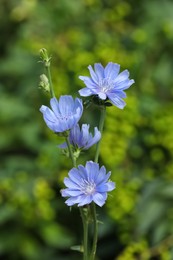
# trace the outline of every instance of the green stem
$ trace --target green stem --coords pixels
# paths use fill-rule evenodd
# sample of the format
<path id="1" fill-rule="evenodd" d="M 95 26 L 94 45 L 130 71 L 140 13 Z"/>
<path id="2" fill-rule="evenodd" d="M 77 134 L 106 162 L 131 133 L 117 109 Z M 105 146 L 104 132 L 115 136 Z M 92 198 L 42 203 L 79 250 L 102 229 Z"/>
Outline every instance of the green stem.
<path id="1" fill-rule="evenodd" d="M 95 258 L 97 246 L 98 229 L 98 224 L 96 211 L 96 207 L 95 203 L 92 203 L 92 211 L 94 231 L 93 243 L 92 248 L 90 260 L 94 260 Z M 102 135 L 104 123 L 105 121 L 106 111 L 106 107 L 104 106 L 102 107 L 101 108 L 101 113 L 99 125 L 99 130 L 101 133 Z M 95 161 L 97 164 L 98 160 L 100 151 L 100 145 L 101 139 L 97 144 L 95 157 Z"/>
<path id="2" fill-rule="evenodd" d="M 68 147 L 70 157 L 72 161 L 74 167 L 76 167 L 76 161 L 73 155 L 73 153 L 71 147 L 70 142 L 68 137 L 65 137 L 66 142 Z"/>
<path id="3" fill-rule="evenodd" d="M 52 98 L 56 96 L 55 95 L 53 87 L 51 75 L 50 70 L 50 65 L 48 66 L 46 66 L 47 73 L 49 81 L 50 87 L 50 94 Z"/>
<path id="4" fill-rule="evenodd" d="M 83 229 L 84 234 L 83 235 L 83 260 L 88 260 L 88 208 L 86 213 L 86 215 L 84 211 L 85 209 L 81 207 L 79 207 L 80 213 L 82 219 Z M 74 157 L 68 137 L 65 137 L 66 142 L 68 147 L 70 157 L 72 161 L 74 167 L 76 167 L 76 159 Z"/>
<path id="5" fill-rule="evenodd" d="M 84 231 L 83 238 L 83 248 L 84 246 L 83 251 L 84 249 L 83 254 L 83 260 L 88 260 L 88 208 L 85 216 L 84 208 L 80 207 L 79 208 L 82 220 L 83 226 L 83 233 Z"/>
<path id="6" fill-rule="evenodd" d="M 97 247 L 97 243 L 98 231 L 98 224 L 96 210 L 96 206 L 94 202 L 91 204 L 92 216 L 93 216 L 94 228 L 93 244 L 92 249 L 90 260 L 94 260 L 95 258 L 96 251 Z"/>
<path id="7" fill-rule="evenodd" d="M 102 107 L 101 108 L 101 113 L 99 125 L 99 130 L 101 133 L 102 135 L 104 123 L 106 115 L 106 107 L 104 106 Z M 100 151 L 100 147 L 101 139 L 97 144 L 96 149 L 95 160 L 93 161 L 98 162 L 99 155 Z"/>

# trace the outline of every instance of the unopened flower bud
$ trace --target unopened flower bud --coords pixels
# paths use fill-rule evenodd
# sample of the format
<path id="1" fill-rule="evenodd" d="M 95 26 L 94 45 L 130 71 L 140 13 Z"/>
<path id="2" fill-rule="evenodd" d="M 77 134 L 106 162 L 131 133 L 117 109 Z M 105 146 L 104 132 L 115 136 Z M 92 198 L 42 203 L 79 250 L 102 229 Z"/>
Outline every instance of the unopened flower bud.
<path id="1" fill-rule="evenodd" d="M 46 49 L 45 48 L 41 48 L 43 49 L 40 49 L 39 54 L 40 52 L 40 57 L 46 67 L 49 67 L 50 65 L 50 61 L 51 57 L 48 57 L 48 54 Z"/>
<path id="2" fill-rule="evenodd" d="M 46 92 L 50 92 L 49 81 L 46 75 L 45 74 L 41 74 L 43 75 L 40 75 L 40 80 L 39 87 L 45 91 Z"/>

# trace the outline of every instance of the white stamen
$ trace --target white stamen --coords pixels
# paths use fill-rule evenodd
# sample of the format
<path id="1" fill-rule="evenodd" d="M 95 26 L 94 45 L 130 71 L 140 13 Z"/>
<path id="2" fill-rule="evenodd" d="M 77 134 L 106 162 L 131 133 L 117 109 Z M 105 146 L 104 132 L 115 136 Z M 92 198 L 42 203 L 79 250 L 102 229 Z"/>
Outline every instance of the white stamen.
<path id="1" fill-rule="evenodd" d="M 95 192 L 95 188 L 96 186 L 94 182 L 92 181 L 88 181 L 84 179 L 83 179 L 80 185 L 81 189 L 81 190 L 84 194 L 89 195 L 93 194 Z"/>
<path id="2" fill-rule="evenodd" d="M 103 91 L 105 93 L 109 90 L 113 88 L 113 83 L 109 78 L 105 78 L 101 80 L 100 79 L 99 85 L 101 89 L 101 91 Z"/>

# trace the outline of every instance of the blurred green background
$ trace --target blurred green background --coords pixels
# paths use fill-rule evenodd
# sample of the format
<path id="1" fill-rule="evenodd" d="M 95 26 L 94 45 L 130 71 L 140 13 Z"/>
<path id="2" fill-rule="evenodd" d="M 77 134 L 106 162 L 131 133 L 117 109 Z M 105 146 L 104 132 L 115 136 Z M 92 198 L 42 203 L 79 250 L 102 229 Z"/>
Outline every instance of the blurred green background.
<path id="1" fill-rule="evenodd" d="M 113 107 L 108 108 L 105 130 L 103 137 L 100 163 L 105 165 L 107 169 L 112 171 L 112 180 L 116 182 L 117 188 L 102 209 L 98 209 L 99 220 L 103 222 L 100 226 L 97 259 L 104 260 L 162 259 L 173 260 L 173 94 L 173 0 L 152 0 L 138 1 L 130 0 L 0 0 L 0 6 L 0 154 L 0 259 L 5 260 L 66 260 L 81 259 L 80 253 L 69 250 L 70 246 L 79 244 L 82 237 L 79 213 L 75 207 L 71 212 L 60 196 L 60 190 L 63 186 L 63 180 L 71 167 L 71 162 L 66 159 L 56 147 L 63 141 L 58 138 L 46 127 L 38 108 L 43 104 L 49 104 L 49 96 L 38 89 L 39 75 L 45 72 L 43 66 L 39 61 L 39 49 L 45 47 L 52 56 L 52 76 L 57 97 L 63 94 L 77 95 L 77 91 L 84 85 L 78 78 L 79 75 L 88 75 L 87 65 L 101 62 L 104 66 L 110 61 L 121 64 L 121 70 L 128 69 L 135 83 L 127 92 L 127 105 L 123 111 Z M 82 121 L 90 124 L 94 127 L 98 117 L 98 111 L 91 107 L 84 114 Z M 79 164 L 92 159 L 95 151 L 93 147 L 89 152 L 82 154 Z"/>

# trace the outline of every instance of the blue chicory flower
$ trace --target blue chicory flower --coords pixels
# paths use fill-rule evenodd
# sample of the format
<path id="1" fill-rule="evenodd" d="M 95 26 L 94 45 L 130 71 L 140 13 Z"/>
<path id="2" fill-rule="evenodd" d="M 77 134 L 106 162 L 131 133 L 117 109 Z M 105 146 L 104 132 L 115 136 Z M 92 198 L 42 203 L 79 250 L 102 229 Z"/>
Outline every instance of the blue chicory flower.
<path id="1" fill-rule="evenodd" d="M 70 143 L 75 147 L 78 149 L 82 149 L 85 150 L 89 149 L 89 148 L 100 140 L 101 136 L 101 134 L 97 127 L 94 128 L 94 135 L 92 135 L 89 131 L 90 125 L 84 124 L 82 126 L 80 131 L 80 128 L 78 123 L 75 127 L 70 130 L 69 139 Z M 67 146 L 66 142 L 58 146 L 61 148 L 67 148 Z"/>
<path id="2" fill-rule="evenodd" d="M 98 206 L 102 207 L 105 202 L 107 198 L 107 193 L 108 191 L 112 191 L 115 187 L 115 183 L 111 181 L 108 181 L 109 178 L 112 172 L 108 172 L 106 175 L 106 170 L 104 166 L 102 166 L 99 170 L 99 164 L 91 161 L 90 161 L 88 162 L 87 162 L 85 167 L 81 165 L 78 166 L 78 170 L 77 168 L 73 168 L 69 171 L 68 178 L 66 177 L 64 180 L 64 184 L 65 184 L 67 188 L 61 190 L 61 195 L 64 197 L 69 197 L 65 202 L 68 206 L 72 206 L 73 205 L 78 204 L 78 206 L 83 206 L 87 204 L 90 204 L 93 200 Z"/>
<path id="3" fill-rule="evenodd" d="M 83 105 L 81 99 L 77 98 L 74 100 L 72 96 L 68 95 L 65 95 L 60 97 L 59 102 L 58 101 L 55 97 L 50 99 L 50 103 L 52 110 L 48 107 L 43 105 L 41 106 L 40 111 L 42 112 L 44 120 L 47 125 L 50 129 L 56 133 L 59 133 L 64 132 L 72 128 L 77 124 L 80 119 L 82 115 L 83 109 Z"/>
<path id="4" fill-rule="evenodd" d="M 122 98 L 126 98 L 126 92 L 125 94 L 124 90 L 129 88 L 134 82 L 134 80 L 133 79 L 129 80 L 129 74 L 128 70 L 124 70 L 119 74 L 120 69 L 120 65 L 112 62 L 109 62 L 105 68 L 99 63 L 95 63 L 94 66 L 94 71 L 91 65 L 87 66 L 90 72 L 91 77 L 83 76 L 79 76 L 80 79 L 85 83 L 86 87 L 80 90 L 79 91 L 79 95 L 87 97 L 85 96 L 97 95 L 100 99 L 104 100 L 108 99 L 116 106 L 121 109 L 123 109 L 126 104 Z"/>

